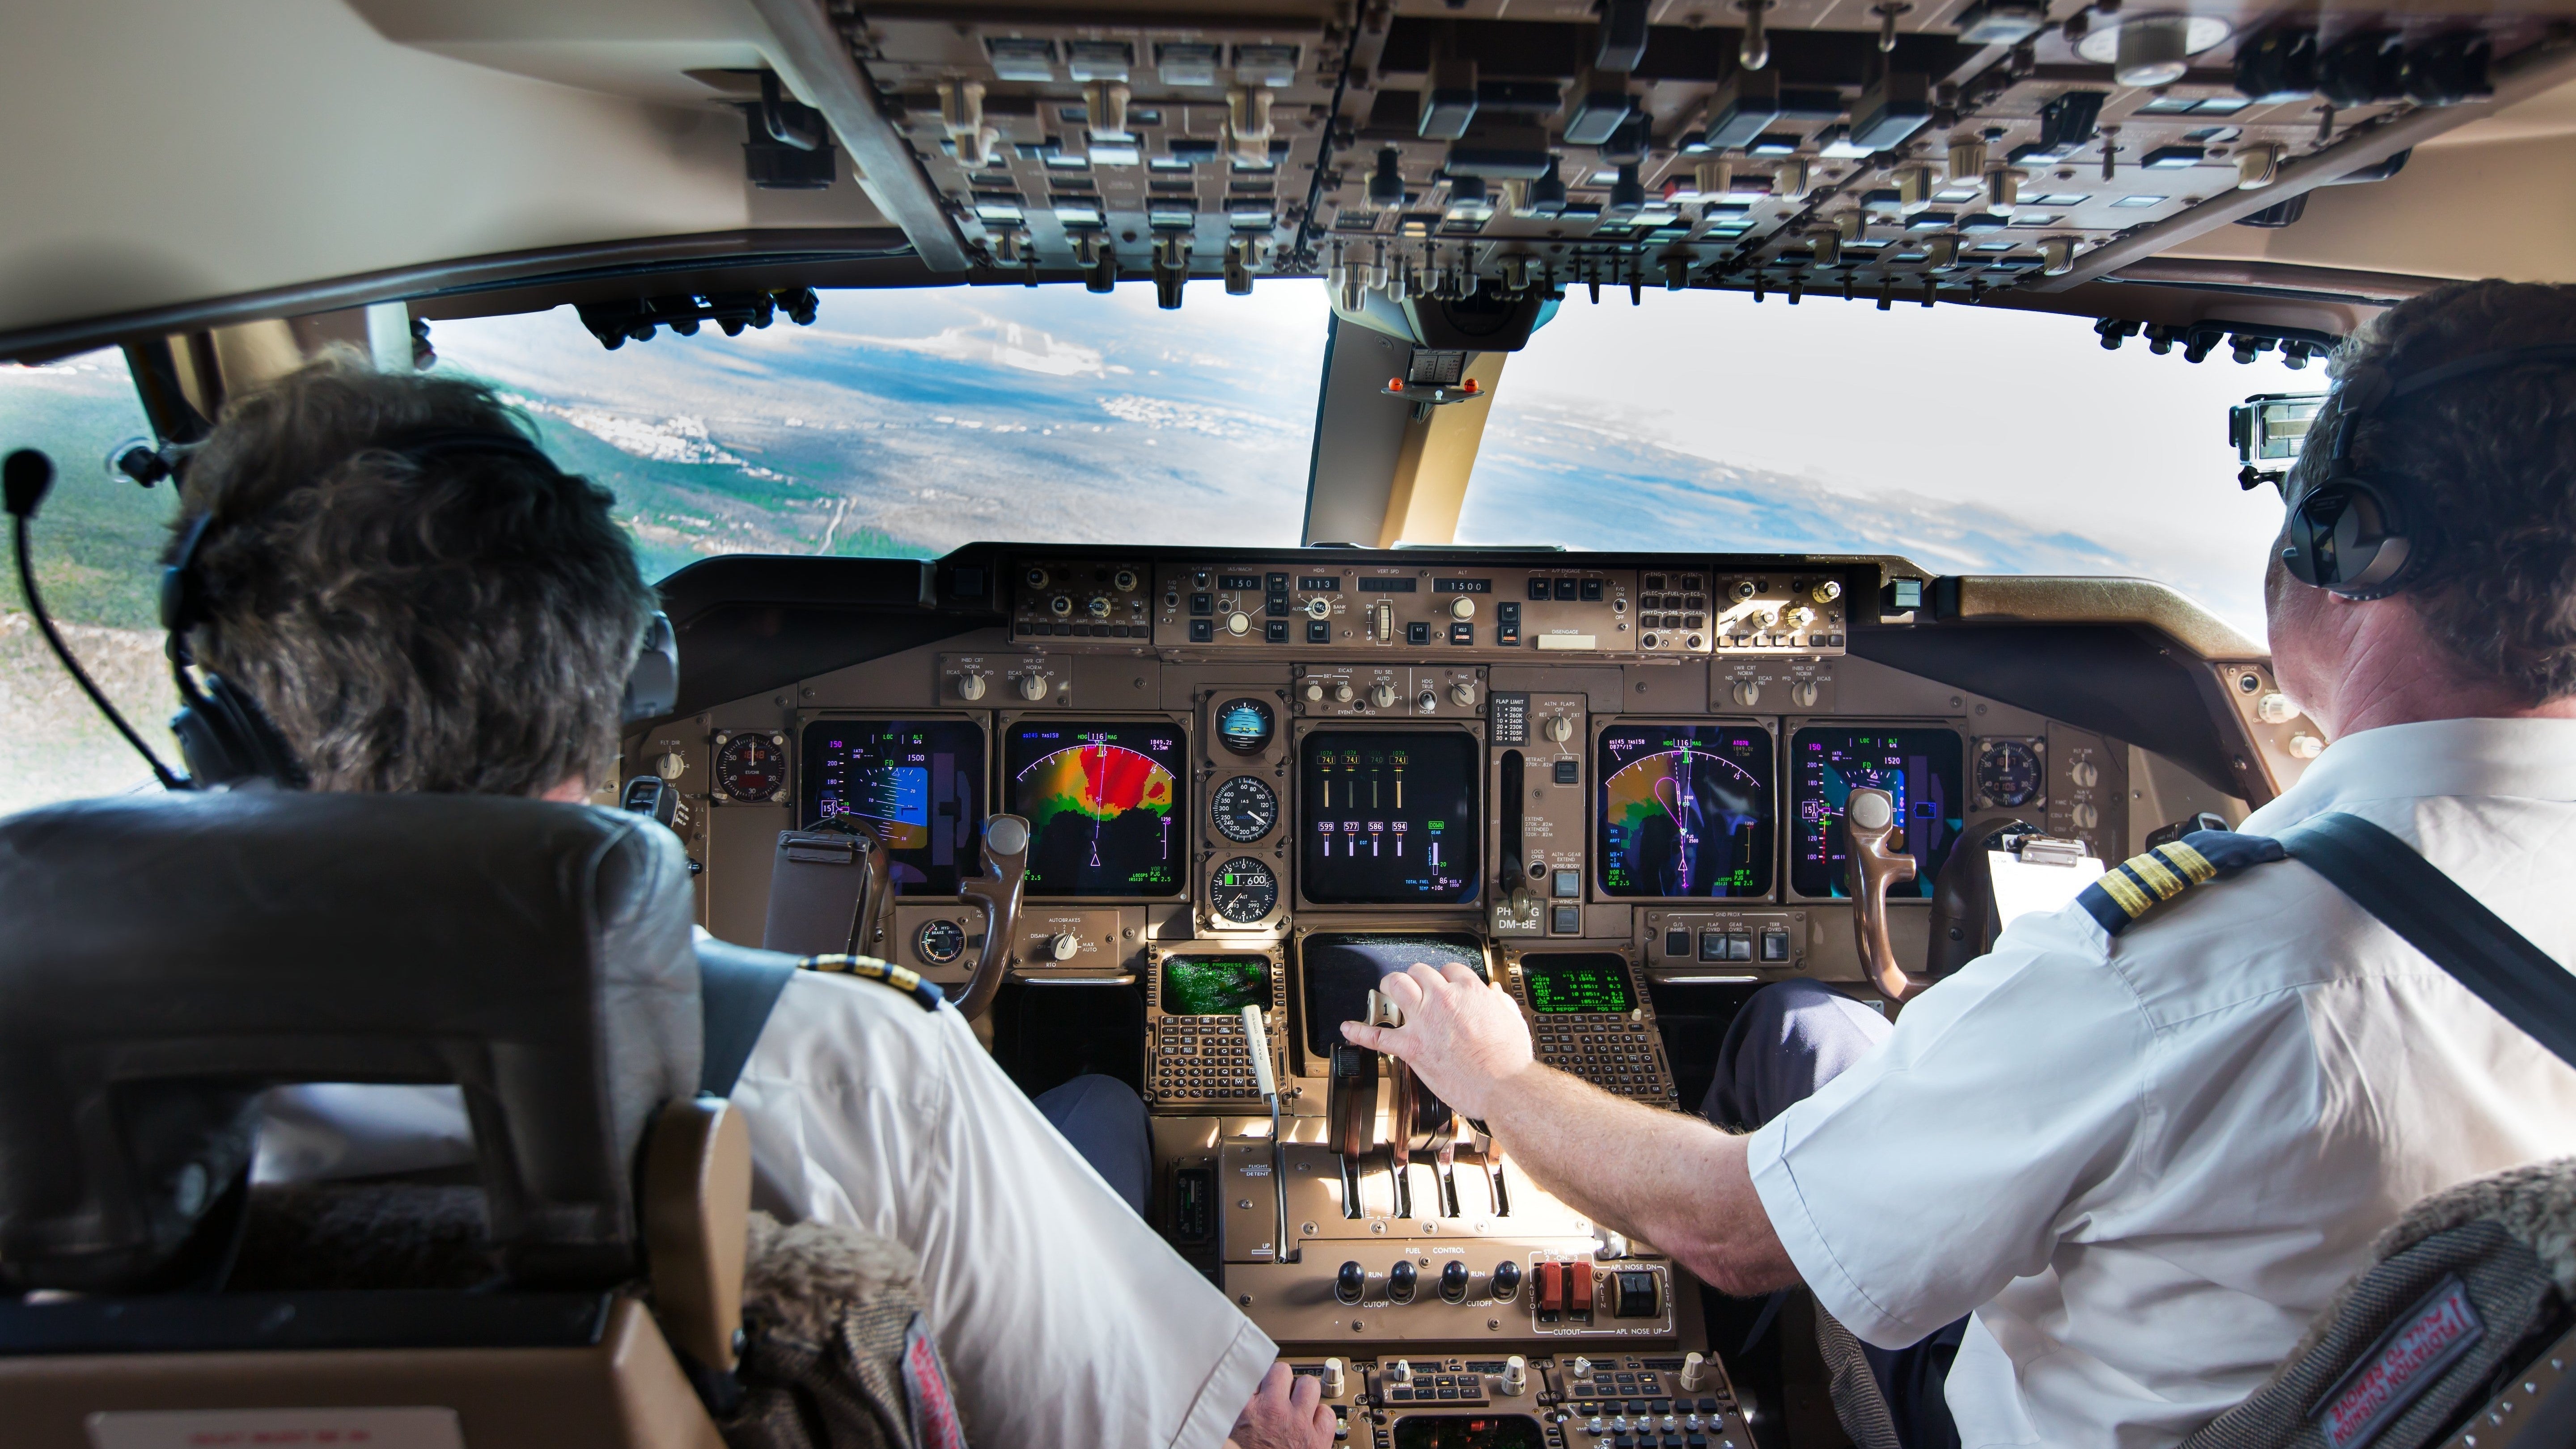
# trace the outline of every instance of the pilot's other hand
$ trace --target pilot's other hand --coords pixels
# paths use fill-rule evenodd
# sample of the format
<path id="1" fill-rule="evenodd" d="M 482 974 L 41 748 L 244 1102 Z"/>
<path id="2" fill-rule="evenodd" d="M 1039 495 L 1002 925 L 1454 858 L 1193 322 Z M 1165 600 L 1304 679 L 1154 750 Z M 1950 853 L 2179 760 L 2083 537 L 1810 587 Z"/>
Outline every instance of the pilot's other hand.
<path id="1" fill-rule="evenodd" d="M 1341 1028 L 1347 1041 L 1401 1058 L 1449 1105 L 1468 1118 L 1485 1119 L 1497 1085 L 1530 1067 L 1533 1057 L 1530 1034 L 1516 1005 L 1500 986 L 1489 984 L 1464 965 L 1450 964 L 1438 969 L 1419 962 L 1382 980 L 1380 991 L 1400 1011 L 1404 1025 L 1385 1029 L 1346 1021 Z"/>
<path id="2" fill-rule="evenodd" d="M 1294 1375 L 1286 1363 L 1274 1363 L 1241 1413 L 1226 1442 L 1230 1449 L 1329 1449 L 1335 1442 L 1336 1415 L 1321 1402 L 1321 1386 L 1317 1377 Z"/>

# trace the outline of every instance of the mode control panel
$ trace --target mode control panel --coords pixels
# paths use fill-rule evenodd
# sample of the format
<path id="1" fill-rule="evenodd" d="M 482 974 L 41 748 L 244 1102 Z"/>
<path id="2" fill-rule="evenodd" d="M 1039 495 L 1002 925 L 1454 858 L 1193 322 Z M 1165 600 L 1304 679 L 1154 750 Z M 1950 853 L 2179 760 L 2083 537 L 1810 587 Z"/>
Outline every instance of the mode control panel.
<path id="1" fill-rule="evenodd" d="M 1167 566 L 1158 574 L 1152 606 L 1154 643 L 1162 647 L 1272 648 L 1292 653 L 1310 647 L 1451 651 L 1487 656 L 1523 656 L 1538 652 L 1635 653 L 1635 572 L 1626 570 L 1348 564 L 1307 559 L 1281 565 Z"/>

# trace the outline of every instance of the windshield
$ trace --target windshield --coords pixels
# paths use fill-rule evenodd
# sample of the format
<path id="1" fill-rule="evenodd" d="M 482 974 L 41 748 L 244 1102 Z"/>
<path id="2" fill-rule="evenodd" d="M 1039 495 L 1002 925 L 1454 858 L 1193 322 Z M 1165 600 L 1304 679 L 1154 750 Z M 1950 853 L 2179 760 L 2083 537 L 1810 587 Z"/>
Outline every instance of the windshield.
<path id="1" fill-rule="evenodd" d="M 1958 306 L 1894 308 L 1811 296 L 1800 307 L 1703 292 L 1590 302 L 1580 287 L 1504 370 L 1459 524 L 1457 543 L 1605 549 L 1903 553 L 1933 571 L 2141 575 L 2174 584 L 2259 641 L 2262 555 L 2280 520 L 2271 490 L 2238 492 L 2224 410 L 2248 393 L 2322 388 L 2320 373 L 2100 349 L 2083 320 Z M 818 324 L 600 346 L 572 310 L 433 323 L 439 371 L 490 380 L 529 414 L 560 461 L 607 484 L 653 578 L 716 553 L 934 556 L 976 539 L 1293 548 L 1299 541 L 1329 312 L 1319 282 L 1276 281 L 1246 299 L 1195 286 L 1180 312 L 1158 311 L 1151 288 L 952 288 L 827 293 Z M 93 675 L 167 756 L 172 701 L 151 599 L 172 496 L 103 475 L 108 445 L 146 430 L 120 355 L 102 352 L 39 367 L 0 367 L 0 447 L 45 447 L 62 476 L 33 533 L 40 586 Z M 91 710 L 43 648 L 13 587 L 0 594 L 0 810 L 149 785 L 148 772 Z"/>

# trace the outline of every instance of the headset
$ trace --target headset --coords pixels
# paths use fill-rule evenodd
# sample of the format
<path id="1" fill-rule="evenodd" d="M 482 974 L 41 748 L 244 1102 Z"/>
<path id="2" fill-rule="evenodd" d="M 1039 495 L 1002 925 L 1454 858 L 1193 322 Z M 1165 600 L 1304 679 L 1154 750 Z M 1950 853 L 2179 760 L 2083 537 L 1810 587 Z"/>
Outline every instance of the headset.
<path id="1" fill-rule="evenodd" d="M 183 707 L 170 722 L 195 788 L 257 784 L 286 789 L 309 788 L 310 774 L 272 719 L 251 694 L 211 671 L 193 671 L 188 631 L 212 620 L 210 593 L 198 567 L 198 556 L 207 535 L 219 526 L 210 511 L 196 516 L 160 580 L 159 619 L 169 635 L 168 652 Z M 669 713 L 676 703 L 679 664 L 674 630 L 666 614 L 654 613 L 625 686 L 622 721 L 629 724 Z M 512 456 L 559 477 L 562 470 L 531 440 L 511 430 L 449 430 L 408 435 L 369 445 L 363 451 L 392 453 L 419 465 L 441 457 L 472 453 Z"/>
<path id="2" fill-rule="evenodd" d="M 2386 406 L 2417 393 L 2469 378 L 2530 364 L 2576 364 L 2576 342 L 2527 346 L 2471 355 L 2395 381 L 2378 366 L 2363 365 L 2340 382 L 2321 482 L 2291 503 L 2280 556 L 2288 572 L 2301 582 L 2355 600 L 2382 599 L 2400 591 L 2431 554 L 2429 539 L 2417 533 L 2397 490 L 2356 471 L 2351 460 L 2352 439 L 2360 422 Z"/>

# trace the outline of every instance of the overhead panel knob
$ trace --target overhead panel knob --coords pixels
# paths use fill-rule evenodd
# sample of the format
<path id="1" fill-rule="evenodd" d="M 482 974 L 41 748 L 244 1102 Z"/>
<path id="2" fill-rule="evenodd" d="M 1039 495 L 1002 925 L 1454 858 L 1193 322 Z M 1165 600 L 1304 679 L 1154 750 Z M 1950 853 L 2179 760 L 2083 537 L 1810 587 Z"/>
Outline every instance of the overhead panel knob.
<path id="1" fill-rule="evenodd" d="M 1549 741 L 1560 744 L 1569 740 L 1574 729 L 1570 719 L 1562 715 L 1553 715 L 1548 718 L 1543 726 L 1543 733 Z"/>
<path id="2" fill-rule="evenodd" d="M 1473 597 L 1461 596 L 1453 600 L 1449 607 L 1450 616 L 1457 620 L 1470 620 L 1476 615 L 1476 605 Z"/>
<path id="3" fill-rule="evenodd" d="M 955 690 L 961 699 L 975 701 L 983 698 L 988 688 L 985 677 L 981 674 L 970 673 L 959 676 Z"/>
<path id="4" fill-rule="evenodd" d="M 1017 682 L 1017 689 L 1022 698 L 1033 702 L 1044 700 L 1049 694 L 1048 680 L 1034 671 L 1020 675 Z"/>
<path id="5" fill-rule="evenodd" d="M 1391 683 L 1381 682 L 1372 686 L 1369 694 L 1370 702 L 1379 709 L 1391 708 L 1396 702 L 1398 696 L 1396 688 Z"/>

